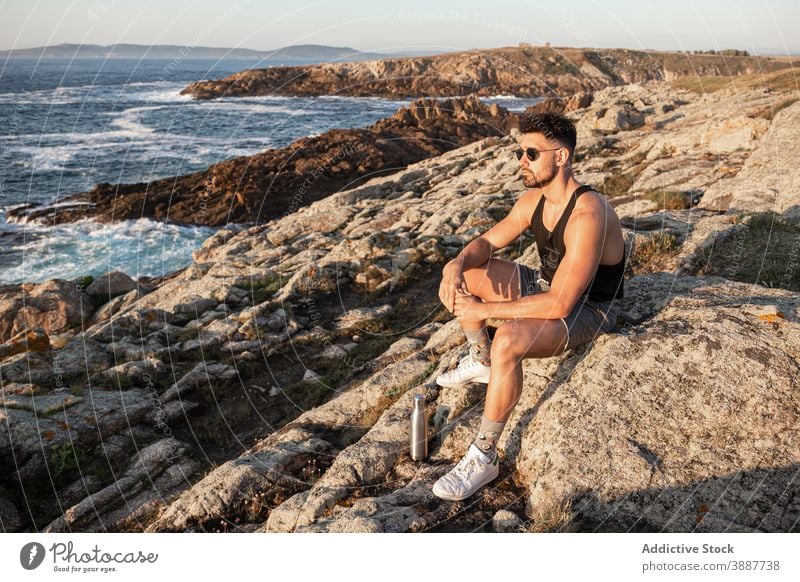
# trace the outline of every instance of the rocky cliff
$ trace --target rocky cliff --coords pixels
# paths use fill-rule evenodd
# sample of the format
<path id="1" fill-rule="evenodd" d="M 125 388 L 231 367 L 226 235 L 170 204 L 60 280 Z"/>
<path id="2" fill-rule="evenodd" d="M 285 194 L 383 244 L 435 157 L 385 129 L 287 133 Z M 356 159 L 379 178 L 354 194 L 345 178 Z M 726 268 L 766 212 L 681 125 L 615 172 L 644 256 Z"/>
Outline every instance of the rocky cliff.
<path id="1" fill-rule="evenodd" d="M 192 265 L 165 281 L 132 282 L 117 274 L 92 280 L 3 288 L 0 316 L 5 341 L 0 348 L 4 431 L 0 432 L 0 523 L 5 531 L 518 531 L 797 531 L 800 509 L 796 480 L 800 450 L 800 267 L 800 227 L 790 211 L 798 205 L 797 168 L 773 144 L 794 142 L 800 106 L 773 92 L 726 90 L 700 97 L 658 82 L 599 90 L 589 106 L 572 112 L 580 133 L 576 173 L 613 199 L 631 251 L 618 331 L 558 357 L 524 361 L 524 393 L 499 444 L 502 455 L 501 478 L 466 502 L 452 503 L 433 498 L 429 487 L 462 455 L 479 424 L 484 387 L 440 388 L 433 379 L 465 355 L 464 337 L 436 297 L 442 264 L 506 213 L 522 190 L 511 137 L 489 137 L 339 192 L 288 215 L 248 229 L 220 230 L 195 253 Z M 431 457 L 414 463 L 406 454 L 412 394 L 425 393 L 431 418 Z M 776 198 L 748 199 L 749 185 L 760 181 L 767 166 L 783 168 Z M 535 243 L 527 233 L 498 256 L 536 264 Z"/>
<path id="2" fill-rule="evenodd" d="M 182 91 L 199 99 L 211 99 L 223 96 L 284 95 L 306 96 L 329 95 L 411 97 L 422 95 L 448 97 L 472 94 L 483 96 L 503 95 L 530 96 L 561 96 L 607 87 L 651 80 L 673 80 L 685 77 L 732 76 L 755 73 L 761 74 L 788 67 L 790 63 L 763 57 L 708 55 L 617 49 L 596 50 L 525 45 L 487 50 L 474 50 L 427 57 L 386 59 L 356 63 L 331 63 L 318 65 L 246 70 L 222 79 L 194 82 Z"/>

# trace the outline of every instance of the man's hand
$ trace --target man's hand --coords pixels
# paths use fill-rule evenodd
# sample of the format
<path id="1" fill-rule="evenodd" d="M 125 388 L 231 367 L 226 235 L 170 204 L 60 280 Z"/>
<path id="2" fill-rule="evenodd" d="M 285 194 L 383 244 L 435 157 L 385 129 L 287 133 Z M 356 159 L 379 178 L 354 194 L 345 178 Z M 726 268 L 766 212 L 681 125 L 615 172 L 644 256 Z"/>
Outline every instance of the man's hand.
<path id="1" fill-rule="evenodd" d="M 444 266 L 443 275 L 439 290 L 439 297 L 441 302 L 449 312 L 453 313 L 455 304 L 455 299 L 457 290 L 467 292 L 467 286 L 460 268 L 457 264 L 451 261 Z"/>
<path id="2" fill-rule="evenodd" d="M 458 289 L 455 299 L 454 314 L 458 319 L 469 321 L 480 321 L 486 318 L 483 310 L 485 305 L 481 299 L 468 292 Z"/>

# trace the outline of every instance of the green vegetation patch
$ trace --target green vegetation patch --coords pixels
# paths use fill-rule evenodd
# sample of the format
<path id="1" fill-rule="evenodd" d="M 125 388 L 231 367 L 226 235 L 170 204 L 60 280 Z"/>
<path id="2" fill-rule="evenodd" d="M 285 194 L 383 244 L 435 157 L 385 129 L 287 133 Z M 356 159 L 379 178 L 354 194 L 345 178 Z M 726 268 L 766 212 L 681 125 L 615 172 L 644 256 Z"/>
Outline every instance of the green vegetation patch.
<path id="1" fill-rule="evenodd" d="M 86 275 L 78 278 L 76 285 L 81 290 L 85 291 L 86 288 L 94 281 L 94 277 L 90 275 Z"/>
<path id="2" fill-rule="evenodd" d="M 270 299 L 282 286 L 284 282 L 278 273 L 271 273 L 262 277 L 253 277 L 248 280 L 245 288 L 251 296 L 254 305 L 262 303 Z"/>
<path id="3" fill-rule="evenodd" d="M 48 458 L 48 465 L 55 480 L 63 475 L 71 472 L 80 467 L 85 470 L 89 460 L 89 456 L 84 450 L 68 443 L 61 445 L 56 445 L 50 450 Z"/>
<path id="4" fill-rule="evenodd" d="M 582 70 L 563 56 L 553 51 L 552 55 L 544 58 L 542 62 L 543 72 L 546 75 L 580 75 Z"/>

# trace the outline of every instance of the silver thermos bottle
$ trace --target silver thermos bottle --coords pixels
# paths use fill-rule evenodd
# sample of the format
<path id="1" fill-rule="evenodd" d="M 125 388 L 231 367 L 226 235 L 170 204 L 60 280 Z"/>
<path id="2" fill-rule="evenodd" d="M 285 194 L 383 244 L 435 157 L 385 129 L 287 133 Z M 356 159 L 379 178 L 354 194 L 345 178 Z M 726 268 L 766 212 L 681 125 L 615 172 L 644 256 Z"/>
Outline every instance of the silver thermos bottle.
<path id="1" fill-rule="evenodd" d="M 423 394 L 415 394 L 413 409 L 411 413 L 410 428 L 410 453 L 411 459 L 416 461 L 423 460 L 428 456 L 428 425 L 425 407 L 425 398 Z"/>

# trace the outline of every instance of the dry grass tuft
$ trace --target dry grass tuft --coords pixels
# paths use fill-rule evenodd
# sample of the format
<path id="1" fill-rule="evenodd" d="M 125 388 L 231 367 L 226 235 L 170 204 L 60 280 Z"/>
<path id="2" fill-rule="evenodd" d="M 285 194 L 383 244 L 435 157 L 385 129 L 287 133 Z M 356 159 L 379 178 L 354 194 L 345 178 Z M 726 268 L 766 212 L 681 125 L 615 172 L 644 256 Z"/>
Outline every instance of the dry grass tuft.
<path id="1" fill-rule="evenodd" d="M 578 531 L 576 524 L 577 514 L 572 511 L 572 500 L 568 500 L 560 502 L 546 503 L 528 512 L 528 516 L 529 520 L 523 523 L 520 527 L 520 532 L 525 533 L 538 533 L 571 532 Z"/>
<path id="2" fill-rule="evenodd" d="M 676 236 L 669 233 L 662 232 L 653 235 L 644 243 L 635 244 L 628 266 L 632 273 L 636 275 L 646 273 L 658 272 L 672 269 L 672 260 L 679 250 L 681 245 Z"/>
<path id="3" fill-rule="evenodd" d="M 613 173 L 606 178 L 602 185 L 602 192 L 609 198 L 613 198 L 626 195 L 636 179 L 631 173 Z"/>
<path id="4" fill-rule="evenodd" d="M 649 193 L 646 198 L 657 204 L 657 210 L 676 210 L 687 209 L 692 206 L 692 193 L 675 190 L 656 190 Z"/>
<path id="5" fill-rule="evenodd" d="M 725 238 L 705 249 L 703 253 L 701 266 L 696 274 L 721 276 L 736 281 L 795 291 L 800 291 L 800 220 L 789 220 L 776 213 L 764 212 L 742 217 L 736 220 L 747 227 L 733 236 Z"/>

